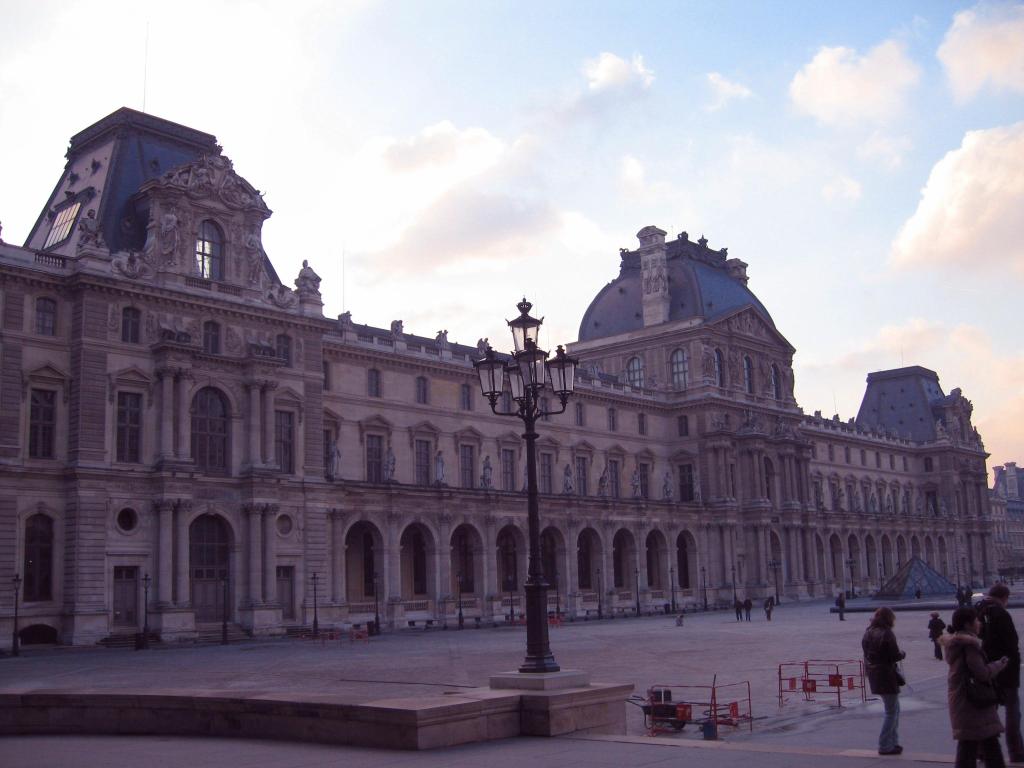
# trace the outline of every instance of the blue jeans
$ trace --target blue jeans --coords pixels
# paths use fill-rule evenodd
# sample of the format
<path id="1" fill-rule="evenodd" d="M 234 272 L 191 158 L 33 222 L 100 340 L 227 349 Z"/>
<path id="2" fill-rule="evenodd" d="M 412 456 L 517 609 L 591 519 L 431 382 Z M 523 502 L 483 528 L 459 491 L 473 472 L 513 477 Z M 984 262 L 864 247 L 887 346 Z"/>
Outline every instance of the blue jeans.
<path id="1" fill-rule="evenodd" d="M 879 738 L 879 750 L 887 751 L 892 749 L 899 744 L 898 733 L 898 726 L 900 707 L 898 694 L 880 694 L 884 707 L 885 712 L 882 727 Z"/>

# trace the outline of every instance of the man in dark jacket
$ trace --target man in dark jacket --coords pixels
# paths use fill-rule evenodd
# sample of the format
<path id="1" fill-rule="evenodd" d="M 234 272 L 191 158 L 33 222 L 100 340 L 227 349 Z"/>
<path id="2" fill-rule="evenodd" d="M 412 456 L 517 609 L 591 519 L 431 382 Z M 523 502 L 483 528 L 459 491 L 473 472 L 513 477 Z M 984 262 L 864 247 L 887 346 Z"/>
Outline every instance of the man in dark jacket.
<path id="1" fill-rule="evenodd" d="M 981 636 L 983 651 L 988 659 L 993 660 L 1006 656 L 1009 660 L 1008 666 L 997 676 L 995 683 L 1000 690 L 1005 713 L 1006 745 L 1011 762 L 1024 762 L 1024 745 L 1022 741 L 1020 721 L 1021 717 L 1019 692 L 1021 659 L 1018 636 L 1012 618 L 1007 610 L 1009 599 L 1009 589 L 1003 584 L 996 584 L 990 589 L 987 597 L 979 603 L 978 612 L 982 623 Z"/>
<path id="2" fill-rule="evenodd" d="M 838 609 L 839 619 L 841 621 L 845 621 L 845 617 L 844 615 L 846 603 L 845 594 L 841 591 L 836 599 L 835 604 Z"/>
<path id="3" fill-rule="evenodd" d="M 743 604 L 737 597 L 734 602 L 734 608 L 736 616 L 737 621 L 743 621 Z"/>
<path id="4" fill-rule="evenodd" d="M 753 607 L 753 603 L 752 598 L 748 597 L 744 600 L 743 607 L 746 621 L 751 621 L 751 612 Z"/>
<path id="5" fill-rule="evenodd" d="M 943 660 L 942 649 L 939 643 L 939 638 L 941 638 L 946 625 L 940 617 L 938 612 L 932 612 L 927 626 L 929 639 L 933 642 L 935 659 Z"/>

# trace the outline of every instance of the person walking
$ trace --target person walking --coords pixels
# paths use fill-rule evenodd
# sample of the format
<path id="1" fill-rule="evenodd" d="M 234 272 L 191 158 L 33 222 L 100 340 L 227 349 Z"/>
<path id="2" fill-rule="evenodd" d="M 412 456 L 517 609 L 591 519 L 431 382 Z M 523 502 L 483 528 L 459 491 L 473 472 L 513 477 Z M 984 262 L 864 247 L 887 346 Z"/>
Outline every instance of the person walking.
<path id="1" fill-rule="evenodd" d="M 888 607 L 881 607 L 876 610 L 862 639 L 862 648 L 871 692 L 883 700 L 884 716 L 878 744 L 878 754 L 883 755 L 899 755 L 904 749 L 899 743 L 898 731 L 899 715 L 899 688 L 906 683 L 896 666 L 906 655 L 899 648 L 893 630 L 895 619 L 895 613 Z"/>
<path id="2" fill-rule="evenodd" d="M 743 604 L 737 597 L 734 601 L 734 606 L 736 617 L 736 621 L 743 621 Z"/>
<path id="3" fill-rule="evenodd" d="M 764 609 L 766 616 L 766 621 L 772 621 L 772 614 L 775 602 L 774 601 L 774 596 L 770 596 L 764 600 Z"/>
<path id="4" fill-rule="evenodd" d="M 948 669 L 948 704 L 953 736 L 957 743 L 955 768 L 975 768 L 979 755 L 986 768 L 1004 768 L 1005 764 L 999 740 L 1003 727 L 999 719 L 997 702 L 994 696 L 990 704 L 979 704 L 972 701 L 968 693 L 968 686 L 975 681 L 983 685 L 991 682 L 1008 665 L 1008 659 L 1004 657 L 991 663 L 986 660 L 978 634 L 981 628 L 976 609 L 969 607 L 960 607 L 954 613 L 949 626 L 952 633 L 942 637 Z"/>
<path id="5" fill-rule="evenodd" d="M 927 626 L 929 639 L 933 642 L 935 659 L 941 661 L 943 657 L 942 650 L 938 640 L 941 638 L 946 625 L 941 619 L 938 612 L 932 612 L 930 615 L 930 620 Z"/>
<path id="6" fill-rule="evenodd" d="M 752 598 L 748 597 L 744 600 L 743 607 L 746 621 L 749 622 L 751 621 L 751 612 L 753 607 L 753 603 Z"/>
<path id="7" fill-rule="evenodd" d="M 988 659 L 1009 658 L 1008 666 L 997 676 L 995 683 L 1000 693 L 1000 702 L 1004 708 L 1004 721 L 1007 751 L 1010 762 L 1024 763 L 1024 743 L 1022 745 L 1020 699 L 1019 695 L 1021 658 L 1018 635 L 1012 618 L 1007 609 L 1011 590 L 1004 584 L 996 584 L 989 589 L 988 596 L 980 603 L 980 609 L 982 649 Z"/>
<path id="8" fill-rule="evenodd" d="M 842 592 L 840 592 L 836 599 L 835 604 L 838 609 L 839 619 L 841 621 L 845 621 L 845 616 L 844 616 L 846 601 L 845 594 Z"/>

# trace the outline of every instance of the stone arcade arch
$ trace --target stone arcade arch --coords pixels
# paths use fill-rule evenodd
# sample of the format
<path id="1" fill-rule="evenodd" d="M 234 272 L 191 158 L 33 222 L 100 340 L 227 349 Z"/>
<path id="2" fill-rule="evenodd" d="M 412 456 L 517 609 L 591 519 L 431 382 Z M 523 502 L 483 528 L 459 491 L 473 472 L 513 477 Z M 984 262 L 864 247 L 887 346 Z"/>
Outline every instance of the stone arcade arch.
<path id="1" fill-rule="evenodd" d="M 845 583 L 843 571 L 844 567 L 843 560 L 843 550 L 842 543 L 838 535 L 833 533 L 829 539 L 831 570 L 831 577 L 834 583 L 839 584 Z"/>
<path id="2" fill-rule="evenodd" d="M 428 599 L 434 596 L 436 552 L 436 544 L 432 534 L 427 527 L 419 523 L 412 523 L 403 530 L 400 540 L 400 594 L 404 601 L 410 600 L 414 601 Z"/>
<path id="3" fill-rule="evenodd" d="M 924 545 L 924 561 L 934 568 L 936 567 L 935 556 L 935 550 L 934 543 L 931 537 L 926 535 Z"/>
<path id="4" fill-rule="evenodd" d="M 902 567 L 908 560 L 907 542 L 902 534 L 897 536 L 896 543 L 896 552 L 897 556 L 896 565 L 896 570 Z"/>
<path id="5" fill-rule="evenodd" d="M 508 524 L 499 531 L 495 540 L 497 572 L 497 590 L 503 594 L 511 592 L 518 593 L 523 589 L 526 579 L 527 546 L 522 532 L 513 524 Z"/>
<path id="6" fill-rule="evenodd" d="M 669 590 L 669 585 L 668 571 L 669 563 L 667 555 L 668 549 L 664 534 L 656 529 L 649 532 L 645 540 L 646 588 L 654 590 Z"/>
<path id="7" fill-rule="evenodd" d="M 881 553 L 883 573 L 883 577 L 887 579 L 893 575 L 894 571 L 893 565 L 894 563 L 892 542 L 890 538 L 887 534 L 883 534 L 881 541 Z"/>
<path id="8" fill-rule="evenodd" d="M 678 589 L 685 591 L 699 588 L 698 573 L 698 561 L 696 541 L 690 531 L 684 530 L 676 538 L 676 576 Z"/>
<path id="9" fill-rule="evenodd" d="M 866 567 L 866 579 L 869 584 L 877 578 L 880 578 L 876 545 L 874 537 L 869 534 L 865 538 L 864 544 Z"/>
<path id="10" fill-rule="evenodd" d="M 478 530 L 469 523 L 462 523 L 452 533 L 450 542 L 451 552 L 450 575 L 450 593 L 455 596 L 459 590 L 459 577 L 462 579 L 461 591 L 464 597 L 468 596 L 475 597 L 483 593 L 483 540 Z"/>
<path id="11" fill-rule="evenodd" d="M 364 519 L 353 524 L 346 534 L 345 541 L 346 565 L 346 590 L 348 603 L 364 603 L 374 600 L 376 591 L 379 587 L 379 573 L 384 564 L 382 553 L 383 549 L 383 538 L 377 526 Z"/>
<path id="12" fill-rule="evenodd" d="M 565 548 L 564 539 L 561 532 L 555 526 L 549 526 L 541 532 L 540 540 L 542 572 L 549 588 L 549 598 L 556 592 L 560 595 L 564 595 L 563 584 L 566 576 L 564 564 L 565 560 Z"/>
<path id="13" fill-rule="evenodd" d="M 229 577 L 231 570 L 231 529 L 226 520 L 219 515 L 207 513 L 196 517 L 189 526 L 189 563 L 191 583 L 191 602 L 197 623 L 217 622 L 222 620 L 225 614 L 225 590 L 227 594 L 229 618 L 233 613 L 231 609 L 233 586 Z M 226 590 L 225 580 L 229 581 Z"/>
<path id="14" fill-rule="evenodd" d="M 613 574 L 612 587 L 623 590 L 632 589 L 636 586 L 636 577 L 635 573 L 638 566 L 636 555 L 635 540 L 631 532 L 624 528 L 620 528 L 614 535 L 612 551 L 613 567 Z"/>
<path id="15" fill-rule="evenodd" d="M 948 578 L 950 573 L 949 560 L 949 556 L 947 547 L 945 537 L 939 535 L 938 540 L 938 550 L 939 564 L 938 571 Z"/>
<path id="16" fill-rule="evenodd" d="M 608 582 L 607 575 L 602 572 L 601 543 L 600 537 L 594 529 L 587 527 L 580 531 L 577 540 L 577 577 L 579 589 L 583 591 L 597 592 L 606 588 L 605 584 Z"/>

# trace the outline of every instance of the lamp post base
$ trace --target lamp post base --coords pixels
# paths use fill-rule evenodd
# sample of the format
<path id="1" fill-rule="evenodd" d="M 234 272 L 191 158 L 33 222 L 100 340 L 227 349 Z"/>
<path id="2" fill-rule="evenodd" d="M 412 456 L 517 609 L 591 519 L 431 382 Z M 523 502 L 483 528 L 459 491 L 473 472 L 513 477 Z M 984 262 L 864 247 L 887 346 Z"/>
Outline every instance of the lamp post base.
<path id="1" fill-rule="evenodd" d="M 492 675 L 489 679 L 489 688 L 494 689 L 556 690 L 571 688 L 586 687 L 590 685 L 590 674 L 580 670 L 561 670 L 542 673 L 520 671 L 518 672 L 505 672 Z"/>

